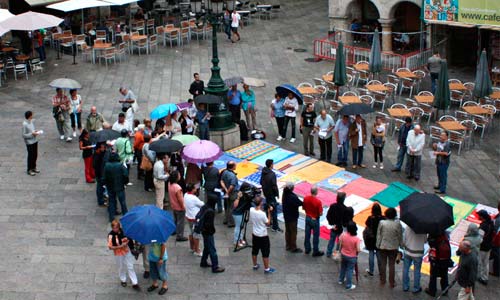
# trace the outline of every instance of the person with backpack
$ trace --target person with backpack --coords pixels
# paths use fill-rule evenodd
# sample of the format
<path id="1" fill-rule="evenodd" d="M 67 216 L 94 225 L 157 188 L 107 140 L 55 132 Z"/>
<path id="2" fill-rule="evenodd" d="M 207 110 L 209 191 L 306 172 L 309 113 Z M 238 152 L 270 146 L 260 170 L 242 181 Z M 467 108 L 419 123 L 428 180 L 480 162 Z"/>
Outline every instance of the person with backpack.
<path id="1" fill-rule="evenodd" d="M 500 202 L 499 200 L 497 207 L 499 212 L 496 216 L 494 220 L 494 232 L 495 234 L 493 240 L 491 254 L 493 262 L 493 271 L 489 274 L 496 277 L 500 277 Z"/>
<path id="2" fill-rule="evenodd" d="M 428 288 L 425 289 L 425 293 L 435 298 L 437 290 L 437 278 L 440 278 L 441 291 L 445 291 L 449 285 L 448 280 L 448 268 L 452 266 L 453 262 L 451 260 L 451 248 L 448 236 L 444 231 L 442 234 L 436 235 L 429 235 L 428 239 L 428 243 L 430 248 L 429 252 L 430 270 L 430 275 Z"/>
<path id="3" fill-rule="evenodd" d="M 216 232 L 214 224 L 215 212 L 208 204 L 205 204 L 196 215 L 195 218 L 194 232 L 202 235 L 204 247 L 203 250 L 200 265 L 200 267 L 205 268 L 211 267 L 213 273 L 221 273 L 226 270 L 218 265 L 218 257 L 215 246 L 214 234 Z M 207 263 L 208 256 L 210 256 L 211 264 Z"/>
<path id="4" fill-rule="evenodd" d="M 337 238 L 343 231 L 344 226 L 344 222 L 343 218 L 347 208 L 344 204 L 344 202 L 346 195 L 344 192 L 337 192 L 337 199 L 336 203 L 332 204 L 329 209 L 327 213 L 327 220 L 329 224 L 332 228 L 330 232 L 330 238 L 327 246 L 326 255 L 327 257 L 331 257 L 335 247 L 335 243 Z M 337 252 L 338 248 L 334 250 Z"/>
<path id="5" fill-rule="evenodd" d="M 371 209 L 371 215 L 366 219 L 365 224 L 366 226 L 363 232 L 363 236 L 365 247 L 369 253 L 369 268 L 365 270 L 369 276 L 373 276 L 374 272 L 374 268 L 375 254 L 378 258 L 378 251 L 376 247 L 377 231 L 380 221 L 386 219 L 382 214 L 381 207 L 379 203 L 374 203 Z"/>
<path id="6" fill-rule="evenodd" d="M 479 228 L 483 233 L 483 239 L 480 245 L 479 257 L 478 276 L 478 282 L 484 285 L 488 285 L 489 267 L 489 262 L 490 254 L 492 247 L 493 238 L 495 233 L 494 228 L 494 224 L 490 216 L 486 210 L 478 210 L 478 215 L 482 221 Z"/>

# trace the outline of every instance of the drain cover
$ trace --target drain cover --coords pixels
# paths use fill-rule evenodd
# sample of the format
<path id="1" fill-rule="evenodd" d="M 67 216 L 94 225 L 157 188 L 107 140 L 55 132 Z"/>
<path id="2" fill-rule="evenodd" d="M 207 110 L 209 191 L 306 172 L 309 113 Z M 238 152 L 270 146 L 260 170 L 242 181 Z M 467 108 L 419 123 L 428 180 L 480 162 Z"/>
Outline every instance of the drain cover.
<path id="1" fill-rule="evenodd" d="M 305 49 L 300 48 L 296 48 L 295 50 L 294 48 L 294 52 L 307 52 L 307 50 Z"/>
<path id="2" fill-rule="evenodd" d="M 318 62 L 322 60 L 318 58 L 319 59 L 312 57 L 308 58 L 303 59 L 307 62 Z"/>

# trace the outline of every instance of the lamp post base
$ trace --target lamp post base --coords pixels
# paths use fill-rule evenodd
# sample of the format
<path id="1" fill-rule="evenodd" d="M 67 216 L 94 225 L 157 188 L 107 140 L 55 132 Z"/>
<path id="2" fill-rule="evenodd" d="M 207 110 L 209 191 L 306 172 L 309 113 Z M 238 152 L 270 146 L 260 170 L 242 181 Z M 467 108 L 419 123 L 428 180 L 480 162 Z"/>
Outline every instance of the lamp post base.
<path id="1" fill-rule="evenodd" d="M 240 138 L 240 131 L 238 125 L 226 130 L 220 130 L 210 131 L 210 140 L 218 145 L 224 151 L 240 146 L 241 143 Z"/>

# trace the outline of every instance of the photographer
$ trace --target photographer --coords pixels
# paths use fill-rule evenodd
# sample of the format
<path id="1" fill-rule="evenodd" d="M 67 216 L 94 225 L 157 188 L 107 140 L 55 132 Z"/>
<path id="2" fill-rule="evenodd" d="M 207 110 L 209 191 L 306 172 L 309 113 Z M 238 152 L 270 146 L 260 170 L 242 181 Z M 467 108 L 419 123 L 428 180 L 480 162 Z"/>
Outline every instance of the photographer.
<path id="1" fill-rule="evenodd" d="M 229 161 L 227 164 L 227 169 L 221 172 L 221 179 L 220 183 L 222 188 L 225 193 L 224 200 L 224 206 L 225 212 L 223 224 L 227 224 L 228 227 L 231 228 L 235 226 L 234 221 L 232 214 L 232 210 L 233 204 L 238 194 L 239 188 L 238 179 L 235 172 L 236 167 L 236 163 L 233 161 Z"/>
<path id="2" fill-rule="evenodd" d="M 265 163 L 266 166 L 262 169 L 260 183 L 262 187 L 262 191 L 266 200 L 267 208 L 273 207 L 272 214 L 272 231 L 275 232 L 284 232 L 279 226 L 277 215 L 277 208 L 276 210 L 278 204 L 276 200 L 279 196 L 279 190 L 278 190 L 276 174 L 273 172 L 274 162 L 272 159 L 267 159 Z"/>
<path id="3" fill-rule="evenodd" d="M 262 254 L 264 266 L 264 270 L 265 274 L 270 274 L 275 272 L 275 269 L 270 267 L 269 262 L 270 246 L 270 242 L 269 237 L 267 233 L 267 226 L 270 225 L 270 218 L 271 212 L 273 209 L 271 206 L 267 214 L 262 210 L 262 199 L 260 196 L 256 196 L 254 200 L 255 207 L 250 208 L 250 220 L 252 224 L 252 254 L 253 270 L 258 270 L 260 266 L 257 262 L 257 256 L 260 250 Z"/>

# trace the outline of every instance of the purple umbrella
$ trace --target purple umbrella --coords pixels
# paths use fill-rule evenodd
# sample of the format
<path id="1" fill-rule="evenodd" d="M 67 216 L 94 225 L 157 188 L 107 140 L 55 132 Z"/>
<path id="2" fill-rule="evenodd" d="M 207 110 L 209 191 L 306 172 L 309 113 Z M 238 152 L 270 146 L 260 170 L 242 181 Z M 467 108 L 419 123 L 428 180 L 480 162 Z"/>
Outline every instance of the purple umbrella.
<path id="1" fill-rule="evenodd" d="M 192 107 L 192 103 L 187 102 L 184 102 L 176 104 L 179 110 L 183 110 L 188 109 Z"/>
<path id="2" fill-rule="evenodd" d="M 218 145 L 210 141 L 206 140 L 202 140 L 191 143 L 183 148 L 182 152 L 182 158 L 188 162 L 193 163 L 202 163 L 211 162 L 215 160 L 222 155 L 222 152 Z"/>

